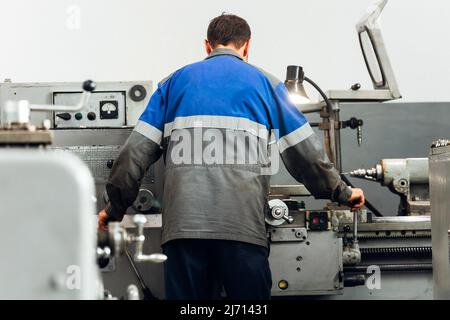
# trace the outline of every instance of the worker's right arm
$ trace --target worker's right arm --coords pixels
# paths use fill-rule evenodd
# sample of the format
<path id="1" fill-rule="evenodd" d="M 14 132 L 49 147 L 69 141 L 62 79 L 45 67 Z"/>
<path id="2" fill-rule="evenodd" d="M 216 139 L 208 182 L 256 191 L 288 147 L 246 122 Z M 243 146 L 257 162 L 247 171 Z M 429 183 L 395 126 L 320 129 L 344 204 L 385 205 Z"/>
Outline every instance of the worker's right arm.
<path id="1" fill-rule="evenodd" d="M 290 174 L 298 181 L 304 184 L 314 197 L 321 199 L 327 199 L 357 208 L 361 207 L 364 203 L 364 196 L 362 190 L 358 189 L 352 189 L 343 182 L 338 172 L 330 161 L 326 155 L 322 144 L 317 136 L 312 129 L 304 115 L 300 112 L 290 100 L 288 92 L 284 84 L 280 83 L 275 89 L 275 98 L 277 106 L 277 111 L 274 117 L 274 123 L 279 135 L 278 146 L 283 161 Z"/>
<path id="2" fill-rule="evenodd" d="M 110 175 L 106 185 L 106 190 L 109 201 L 105 209 L 99 215 L 99 229 L 105 229 L 108 221 L 121 221 L 127 209 L 135 200 L 138 194 L 141 182 L 146 172 L 151 165 L 158 160 L 162 153 L 162 149 L 161 145 L 164 127 L 165 109 L 165 97 L 166 83 L 164 82 L 158 86 L 158 88 L 152 96 L 146 108 L 128 139 L 122 148 L 118 157 L 115 161 Z"/>

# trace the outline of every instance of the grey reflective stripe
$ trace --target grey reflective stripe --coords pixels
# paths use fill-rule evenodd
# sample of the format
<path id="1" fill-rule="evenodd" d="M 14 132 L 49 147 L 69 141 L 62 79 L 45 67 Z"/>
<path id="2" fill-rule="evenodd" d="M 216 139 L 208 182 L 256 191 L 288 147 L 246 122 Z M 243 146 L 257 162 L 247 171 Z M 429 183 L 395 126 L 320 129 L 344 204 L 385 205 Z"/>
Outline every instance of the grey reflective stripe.
<path id="1" fill-rule="evenodd" d="M 299 143 L 306 139 L 314 133 L 314 132 L 309 123 L 305 123 L 304 125 L 290 133 L 285 136 L 281 137 L 278 142 L 279 150 L 281 154 L 284 151 L 288 148 L 294 146 Z"/>
<path id="2" fill-rule="evenodd" d="M 242 130 L 261 138 L 267 140 L 269 135 L 268 129 L 263 125 L 245 118 L 240 117 L 222 116 L 189 116 L 187 117 L 178 117 L 172 122 L 166 124 L 164 130 L 164 137 L 170 136 L 172 131 L 178 129 L 183 129 L 199 127 L 204 128 L 231 129 L 234 130 Z"/>
<path id="3" fill-rule="evenodd" d="M 162 136 L 162 131 L 161 131 L 155 127 L 143 121 L 139 120 L 137 124 L 134 128 L 134 131 L 138 132 L 159 145 L 161 144 Z"/>
<path id="4" fill-rule="evenodd" d="M 175 72 L 172 73 L 166 77 L 161 80 L 158 84 L 161 86 L 173 76 Z"/>
<path id="5" fill-rule="evenodd" d="M 257 69 L 259 71 L 267 78 L 271 85 L 274 90 L 275 90 L 277 86 L 281 83 L 283 83 L 278 78 L 261 68 L 257 66 L 250 64 L 248 65 L 250 65 Z"/>

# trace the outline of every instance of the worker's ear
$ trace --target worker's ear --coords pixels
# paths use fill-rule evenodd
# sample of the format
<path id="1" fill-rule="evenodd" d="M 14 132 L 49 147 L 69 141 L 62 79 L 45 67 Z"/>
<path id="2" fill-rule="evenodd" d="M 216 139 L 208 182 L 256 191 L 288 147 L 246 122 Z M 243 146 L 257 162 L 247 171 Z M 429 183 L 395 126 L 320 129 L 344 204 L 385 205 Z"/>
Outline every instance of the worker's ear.
<path id="1" fill-rule="evenodd" d="M 210 55 L 213 50 L 212 46 L 211 45 L 207 39 L 204 40 L 205 48 L 207 55 Z"/>
<path id="2" fill-rule="evenodd" d="M 243 57 L 245 61 L 249 61 L 248 60 L 250 45 L 250 39 L 244 44 Z"/>

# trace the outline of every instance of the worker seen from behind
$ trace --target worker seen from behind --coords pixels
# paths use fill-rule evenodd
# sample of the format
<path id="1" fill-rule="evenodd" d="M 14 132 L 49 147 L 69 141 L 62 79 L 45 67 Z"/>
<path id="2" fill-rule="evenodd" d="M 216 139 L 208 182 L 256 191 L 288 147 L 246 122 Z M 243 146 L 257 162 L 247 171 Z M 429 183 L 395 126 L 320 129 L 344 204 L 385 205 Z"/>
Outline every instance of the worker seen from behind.
<path id="1" fill-rule="evenodd" d="M 281 81 L 263 70 L 248 63 L 251 39 L 251 29 L 244 19 L 232 14 L 223 14 L 210 21 L 205 42 L 207 57 L 203 60 L 183 67 L 161 81 L 114 164 L 106 189 L 109 199 L 107 206 L 99 215 L 99 228 L 106 229 L 108 221 L 121 221 L 126 210 L 136 199 L 142 179 L 147 169 L 163 155 L 165 163 L 165 176 L 162 211 L 162 248 L 168 258 L 165 264 L 165 287 L 167 299 L 210 299 L 214 297 L 214 283 L 220 283 L 229 299 L 269 299 L 272 283 L 268 259 L 269 252 L 264 213 L 267 207 L 271 173 L 276 173 L 279 155 L 291 175 L 305 186 L 316 198 L 327 199 L 357 208 L 364 204 L 363 190 L 348 188 L 325 154 L 322 144 L 305 117 L 290 100 L 287 89 Z"/>

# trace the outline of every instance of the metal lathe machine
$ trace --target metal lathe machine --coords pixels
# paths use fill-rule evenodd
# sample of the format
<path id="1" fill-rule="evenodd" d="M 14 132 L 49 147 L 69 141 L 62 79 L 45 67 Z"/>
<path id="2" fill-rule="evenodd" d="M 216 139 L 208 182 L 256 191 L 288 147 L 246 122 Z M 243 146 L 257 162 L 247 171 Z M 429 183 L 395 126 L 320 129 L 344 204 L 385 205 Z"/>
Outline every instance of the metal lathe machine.
<path id="1" fill-rule="evenodd" d="M 0 211 L 2 215 L 0 239 L 7 249 L 0 275 L 0 298 L 100 298 L 151 299 L 164 298 L 163 263 L 166 257 L 160 253 L 162 187 L 164 175 L 164 164 L 162 159 L 148 169 L 137 198 L 122 222 L 110 225 L 109 233 L 96 235 L 96 214 L 106 203 L 105 182 L 121 148 L 148 102 L 153 89 L 152 81 L 120 82 L 86 83 L 82 89 L 80 83 L 17 83 L 6 81 L 0 85 L 0 179 L 9 191 L 0 193 Z M 298 105 L 318 132 L 323 135 L 327 154 L 348 184 L 367 189 L 383 187 L 367 193 L 367 207 L 354 213 L 345 207 L 312 199 L 308 190 L 290 177 L 283 167 L 272 179 L 270 199 L 265 213 L 273 283 L 272 294 L 275 299 L 293 296 L 312 299 L 450 299 L 450 278 L 448 232 L 450 225 L 450 144 L 438 134 L 450 134 L 448 128 L 428 127 L 429 142 L 422 144 L 423 152 L 400 158 L 383 153 L 374 163 L 361 163 L 362 168 L 348 168 L 345 163 L 359 157 L 358 148 L 362 150 L 370 139 L 385 130 L 382 118 L 368 135 L 365 127 L 371 128 L 373 119 L 364 116 L 367 109 L 374 113 L 383 108 L 385 117 L 409 108 L 423 109 L 425 105 L 396 104 L 388 102 L 401 98 L 377 20 L 387 1 L 380 1 L 357 25 L 358 40 L 374 88 L 365 90 L 357 83 L 348 90 L 334 90 L 323 92 L 318 85 L 308 78 L 288 78 L 285 84 L 289 89 L 303 84 L 303 80 L 313 85 L 323 96 L 322 102 Z M 381 201 L 372 201 L 377 192 L 398 196 L 398 202 L 387 211 L 379 209 Z M 31 263 L 36 271 L 19 282 L 8 276 Z M 359 112 L 341 121 L 346 111 Z M 84 276 L 77 280 L 77 267 L 81 267 Z M 359 146 L 354 146 L 353 131 Z"/>

